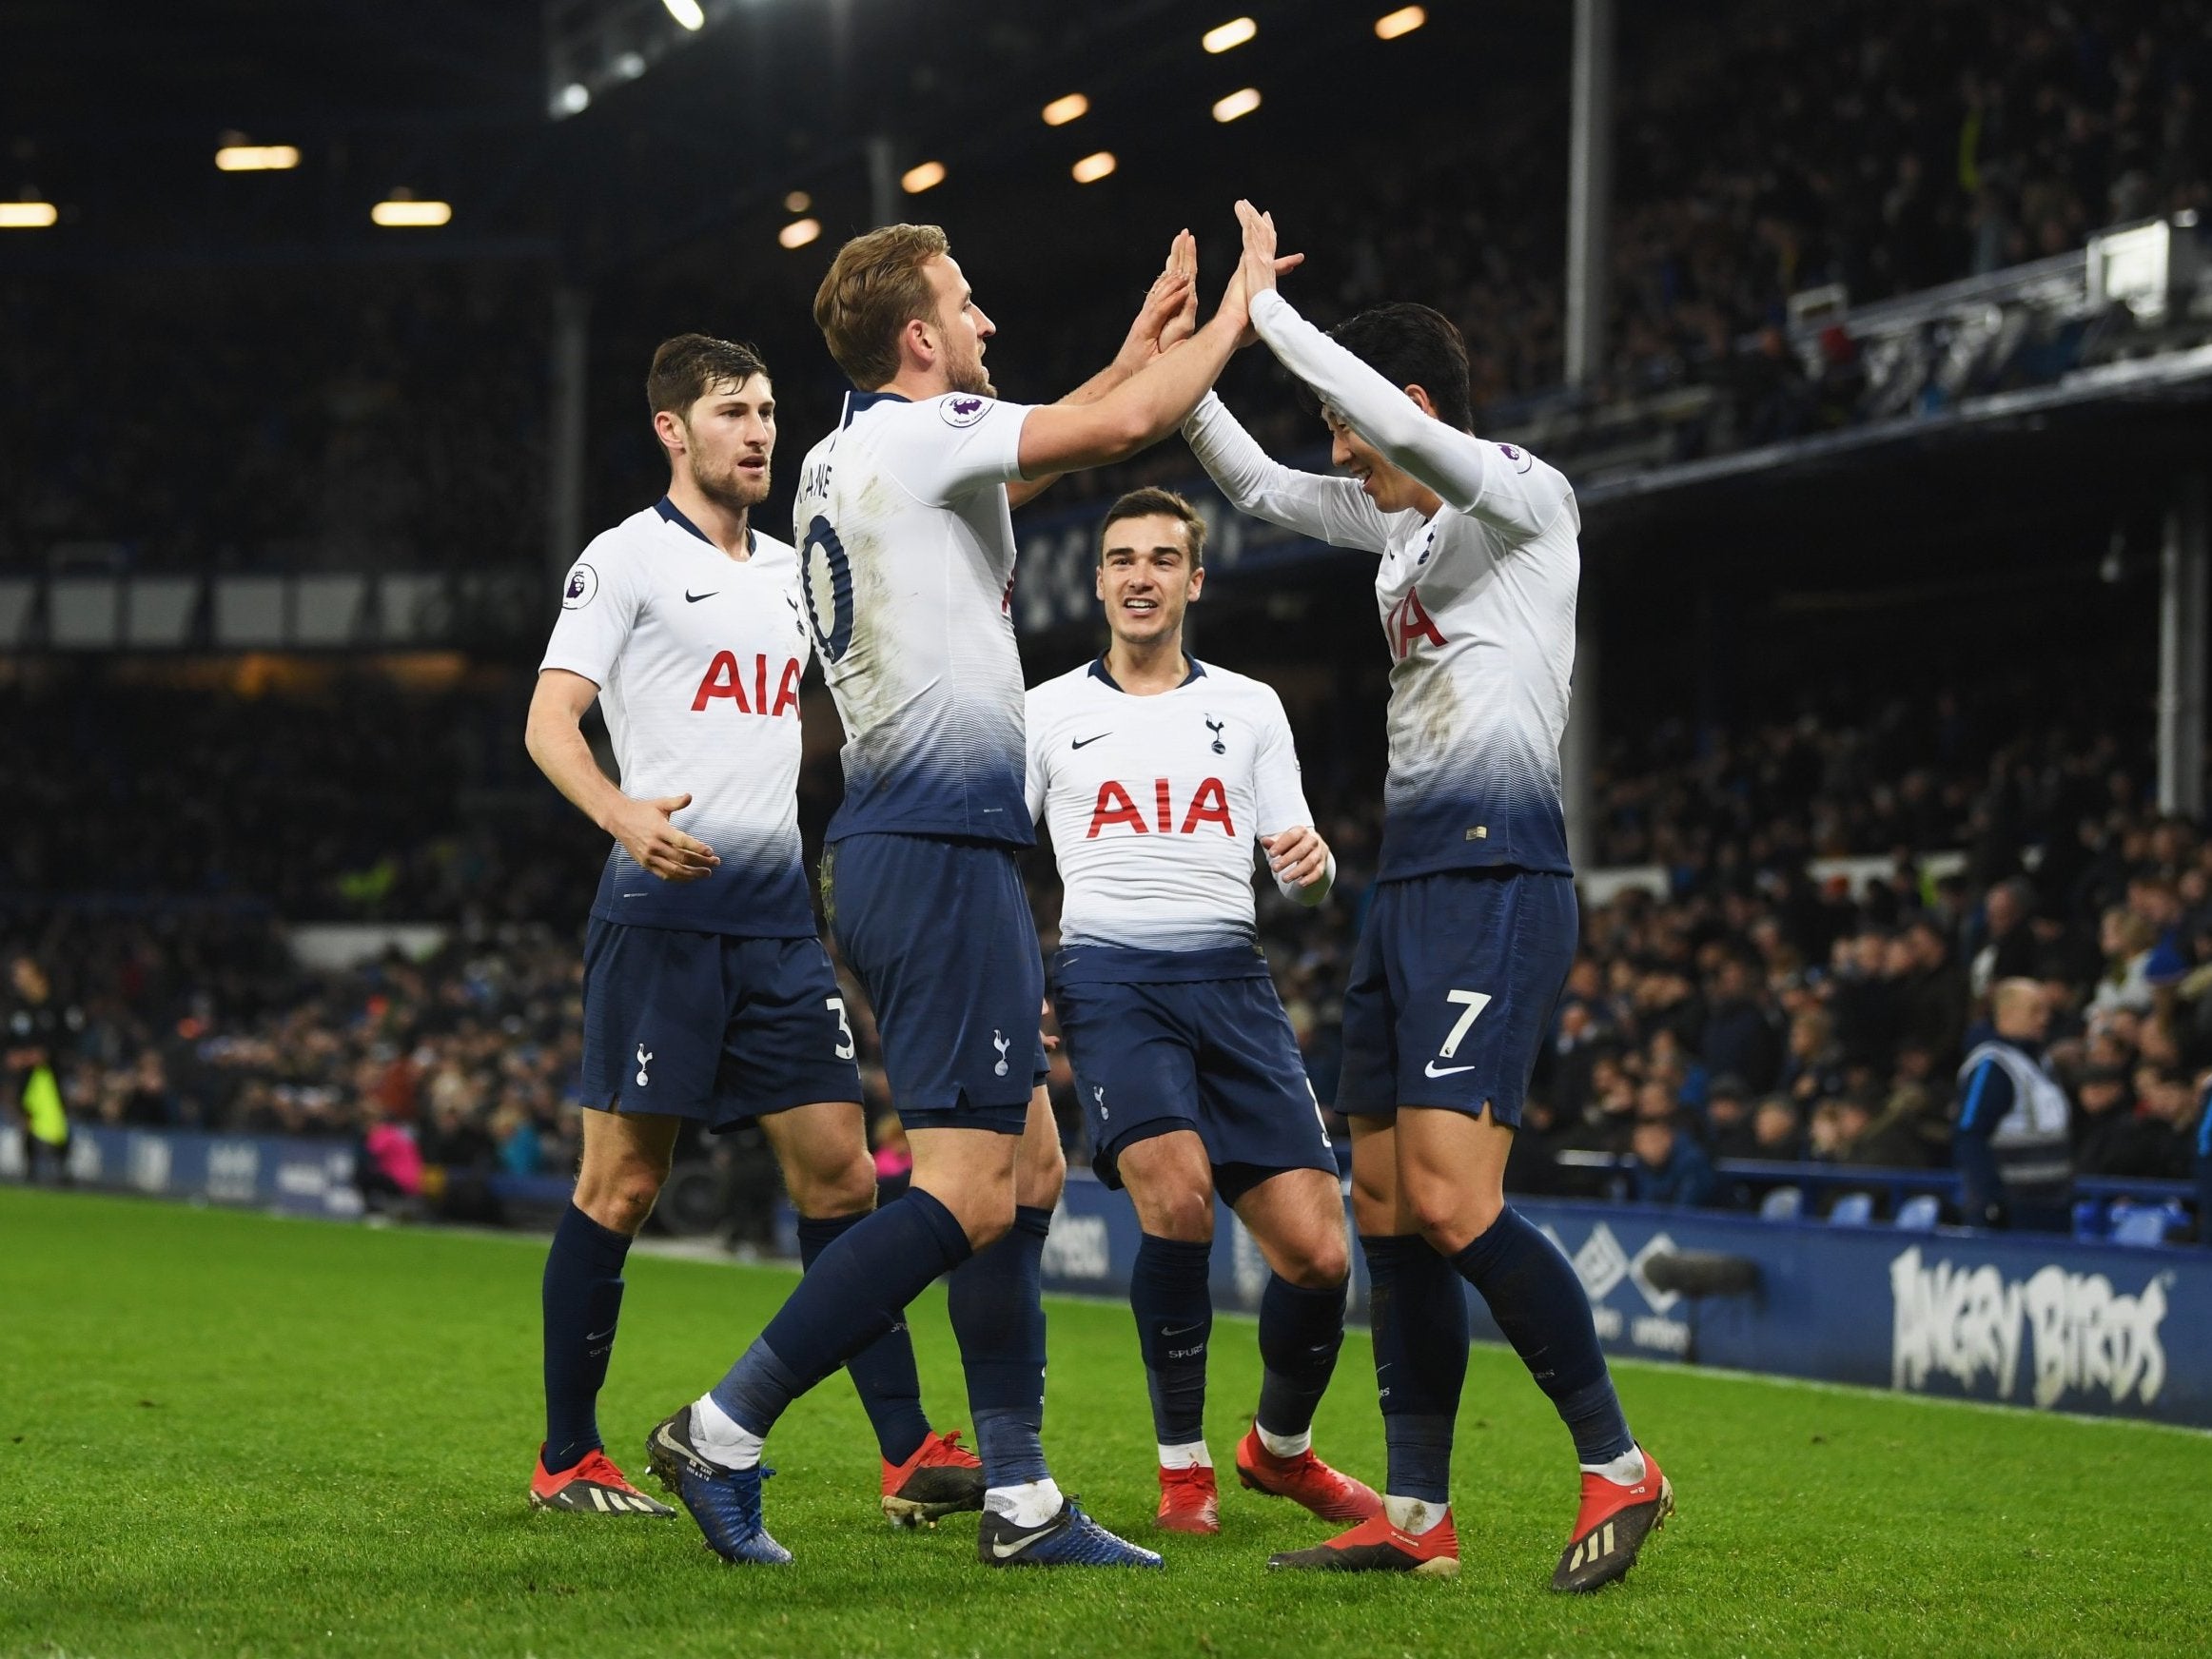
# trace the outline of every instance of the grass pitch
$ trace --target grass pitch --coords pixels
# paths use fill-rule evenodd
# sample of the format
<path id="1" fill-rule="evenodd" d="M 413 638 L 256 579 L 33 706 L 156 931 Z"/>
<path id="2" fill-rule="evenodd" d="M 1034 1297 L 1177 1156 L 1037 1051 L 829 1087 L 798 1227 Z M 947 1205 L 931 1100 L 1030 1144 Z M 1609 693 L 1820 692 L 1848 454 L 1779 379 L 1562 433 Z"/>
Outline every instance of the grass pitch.
<path id="1" fill-rule="evenodd" d="M 1628 1408 L 1675 1480 L 1682 1508 L 1625 1586 L 1585 1600 L 1554 1597 L 1545 1587 L 1574 1506 L 1566 1436 L 1510 1354 L 1478 1347 L 1470 1367 L 1455 1491 L 1464 1571 L 1452 1582 L 1268 1574 L 1264 1555 L 1325 1536 L 1323 1524 L 1224 1482 L 1223 1536 L 1165 1541 L 1166 1573 L 992 1571 L 975 1562 L 973 1517 L 898 1534 L 877 1518 L 875 1450 L 849 1385 L 834 1379 L 789 1415 L 771 1442 L 770 1518 L 799 1562 L 780 1571 L 727 1569 L 705 1552 L 691 1523 L 529 1513 L 522 1496 L 538 1437 L 538 1240 L 427 1231 L 380 1231 L 104 1198 L 4 1190 L 0 1211 L 0 1653 L 53 1655 L 353 1653 L 599 1655 L 1228 1655 L 1680 1652 L 2008 1653 L 2199 1651 L 2212 1609 L 2203 1562 L 2212 1529 L 2212 1437 L 1639 1366 L 1620 1375 Z M 634 1257 L 622 1333 L 601 1415 L 613 1452 L 636 1474 L 649 1423 L 711 1382 L 785 1293 L 786 1273 Z M 1054 1300 L 1047 1439 L 1060 1478 L 1106 1524 L 1146 1541 L 1156 1491 L 1143 1378 L 1125 1308 Z M 1365 1338 L 1355 1333 L 1316 1430 L 1330 1458 L 1379 1482 L 1382 1454 Z M 1209 1438 L 1223 1466 L 1258 1387 L 1251 1327 L 1224 1321 L 1216 1336 Z M 914 1310 L 926 1397 L 940 1427 L 964 1422 L 956 1358 L 937 1294 Z"/>

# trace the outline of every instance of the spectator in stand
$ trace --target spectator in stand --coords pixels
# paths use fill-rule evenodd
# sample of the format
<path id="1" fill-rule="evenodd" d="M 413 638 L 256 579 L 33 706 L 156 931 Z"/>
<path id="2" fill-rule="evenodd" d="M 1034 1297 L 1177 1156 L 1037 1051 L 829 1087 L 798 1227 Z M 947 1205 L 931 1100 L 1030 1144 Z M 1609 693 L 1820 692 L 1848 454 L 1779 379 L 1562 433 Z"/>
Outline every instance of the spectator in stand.
<path id="1" fill-rule="evenodd" d="M 1634 1167 L 1631 1172 L 1631 1197 L 1636 1201 L 1682 1207 L 1702 1207 L 1715 1202 L 1719 1184 L 1711 1162 L 1674 1114 L 1638 1119 L 1633 1134 Z"/>
<path id="2" fill-rule="evenodd" d="M 1803 1131 L 1803 1116 L 1797 1103 L 1788 1095 L 1775 1094 L 1767 1097 L 1758 1103 L 1753 1116 L 1754 1142 L 1752 1156 L 1758 1160 L 1780 1162 L 1802 1161 L 1808 1150 Z"/>
<path id="3" fill-rule="evenodd" d="M 1707 1009 L 1699 1043 L 1699 1056 L 1710 1072 L 1729 1074 L 1754 1092 L 1772 1087 L 1779 1067 L 1781 1045 L 1774 1020 L 1768 1009 L 1752 963 L 1736 951 L 1724 954 L 1709 982 Z"/>
<path id="4" fill-rule="evenodd" d="M 1969 983 L 1972 996 L 1977 1000 L 1987 997 L 1995 984 L 2002 980 L 2033 976 L 2037 968 L 2037 945 L 2032 927 L 2033 890 L 2025 881 L 2013 878 L 1992 887 L 1985 902 L 1981 942 L 1971 961 Z"/>
<path id="5" fill-rule="evenodd" d="M 1751 1104 L 1753 1093 L 1736 1075 L 1729 1074 L 1715 1078 L 1709 1093 L 1706 1111 L 1707 1141 L 1713 1158 L 1717 1161 L 1760 1158 Z"/>

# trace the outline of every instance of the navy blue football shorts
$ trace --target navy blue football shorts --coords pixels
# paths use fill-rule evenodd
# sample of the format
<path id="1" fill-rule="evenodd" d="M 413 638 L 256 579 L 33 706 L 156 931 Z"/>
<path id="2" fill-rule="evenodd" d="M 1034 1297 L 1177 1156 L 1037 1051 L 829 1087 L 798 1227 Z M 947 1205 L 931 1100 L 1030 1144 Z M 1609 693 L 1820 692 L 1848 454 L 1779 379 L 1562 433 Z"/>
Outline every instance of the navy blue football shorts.
<path id="1" fill-rule="evenodd" d="M 1343 1066 L 1335 1105 L 1347 1116 L 1390 1117 L 1400 1106 L 1439 1107 L 1478 1116 L 1486 1103 L 1498 1122 L 1517 1126 L 1528 1084 L 1578 946 L 1578 911 L 1571 876 L 1501 868 L 1452 870 L 1376 886 L 1355 954 L 1343 1007 Z"/>
<path id="2" fill-rule="evenodd" d="M 1016 849 L 1004 844 L 871 831 L 848 836 L 824 850 L 823 885 L 833 938 L 866 988 L 877 1021 L 893 1103 L 908 1128 L 969 1127 L 1019 1135 L 1026 1124 L 1030 1094 L 1047 1070 L 1039 1025 L 1044 990 L 1043 964 Z"/>
<path id="3" fill-rule="evenodd" d="M 594 917 L 587 926 L 582 1079 L 587 1103 L 623 1111 L 695 1118 L 716 1128 L 808 1103 L 862 1100 L 853 1039 L 843 997 L 827 953 L 817 938 L 755 938 L 612 923 Z"/>
<path id="4" fill-rule="evenodd" d="M 1216 1187 L 1233 1202 L 1258 1181 L 1286 1169 L 1312 1168 L 1338 1173 L 1334 1152 L 1290 1025 L 1263 961 L 1251 947 L 1176 952 L 1077 947 L 1060 952 L 1053 964 L 1054 1006 L 1069 1051 L 1099 1178 L 1112 1188 L 1123 1185 L 1117 1165 L 1125 1147 L 1181 1128 L 1198 1132 L 1215 1170 Z"/>

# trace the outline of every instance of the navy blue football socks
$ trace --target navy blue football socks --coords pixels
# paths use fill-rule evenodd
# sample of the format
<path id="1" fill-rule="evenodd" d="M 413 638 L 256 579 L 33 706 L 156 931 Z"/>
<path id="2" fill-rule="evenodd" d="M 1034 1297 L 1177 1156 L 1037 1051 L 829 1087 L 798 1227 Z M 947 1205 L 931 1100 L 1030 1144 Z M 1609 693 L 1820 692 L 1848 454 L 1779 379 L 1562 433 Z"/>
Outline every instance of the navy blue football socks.
<path id="1" fill-rule="evenodd" d="M 572 1203 L 568 1206 L 555 1231 L 542 1279 L 543 1370 L 547 1422 L 543 1458 L 548 1474 L 563 1473 L 602 1445 L 596 1419 L 596 1400 L 606 1377 L 624 1286 L 622 1272 L 631 1239 L 598 1224 Z"/>
<path id="2" fill-rule="evenodd" d="M 1347 1284 L 1322 1289 L 1301 1287 L 1272 1273 L 1262 1298 L 1258 1337 L 1263 1372 L 1256 1422 L 1270 1434 L 1288 1437 L 1305 1433 L 1331 1378 L 1343 1337 Z"/>
<path id="3" fill-rule="evenodd" d="M 890 1332 L 846 1361 L 846 1367 L 875 1434 L 883 1459 L 901 1466 L 930 1436 L 930 1424 L 921 1405 L 919 1380 L 910 1334 L 903 1313 Z M 810 1271 L 824 1249 L 871 1212 L 831 1218 L 801 1218 L 796 1227 L 802 1266 Z"/>
<path id="4" fill-rule="evenodd" d="M 1377 1236 L 1360 1238 L 1370 1275 L 1370 1315 L 1379 1396 L 1386 1440 L 1388 1494 L 1440 1505 L 1447 1504 L 1454 1427 L 1466 1368 L 1470 1330 L 1464 1288 L 1455 1268 L 1418 1236 Z"/>
<path id="5" fill-rule="evenodd" d="M 1213 1315 L 1208 1280 L 1211 1243 L 1173 1239 L 1144 1233 L 1131 1274 L 1130 1296 L 1152 1406 L 1157 1443 L 1169 1447 L 1203 1441 L 1207 1356 Z"/>
<path id="6" fill-rule="evenodd" d="M 949 1314 L 961 1353 L 980 1454 L 989 1487 L 1002 1488 L 1044 1480 L 1049 1474 L 1041 1443 L 1046 1359 L 1046 1323 L 1041 1302 L 1041 1258 L 1052 1216 L 1047 1209 L 1021 1205 L 1007 1236 L 965 1260 L 948 1280 Z"/>
<path id="7" fill-rule="evenodd" d="M 919 1188 L 860 1220 L 825 1246 L 774 1317 L 712 1393 L 716 1404 L 742 1428 L 764 1436 L 790 1402 L 891 1331 L 910 1303 L 930 1282 L 970 1258 L 970 1246 L 961 1224 L 942 1202 Z"/>
<path id="8" fill-rule="evenodd" d="M 1567 1258 L 1536 1227 L 1508 1207 L 1487 1230 L 1451 1259 L 1453 1267 L 1485 1298 L 1493 1318 L 1570 1429 L 1579 1464 L 1600 1466 L 1626 1454 L 1635 1446 L 1599 1346 L 1587 1295 Z"/>

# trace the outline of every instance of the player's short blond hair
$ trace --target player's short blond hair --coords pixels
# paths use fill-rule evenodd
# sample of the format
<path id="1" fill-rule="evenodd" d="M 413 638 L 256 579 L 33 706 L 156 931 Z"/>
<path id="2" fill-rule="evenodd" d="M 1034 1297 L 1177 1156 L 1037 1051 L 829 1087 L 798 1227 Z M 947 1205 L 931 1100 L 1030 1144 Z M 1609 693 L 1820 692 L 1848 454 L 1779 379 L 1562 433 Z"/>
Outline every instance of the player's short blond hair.
<path id="1" fill-rule="evenodd" d="M 855 385 L 867 390 L 882 386 L 896 377 L 900 364 L 899 340 L 908 322 L 919 319 L 935 322 L 933 292 L 922 268 L 930 260 L 949 254 L 947 234 L 936 225 L 895 224 L 854 237 L 841 247 L 814 296 L 813 316 L 834 361 Z"/>

